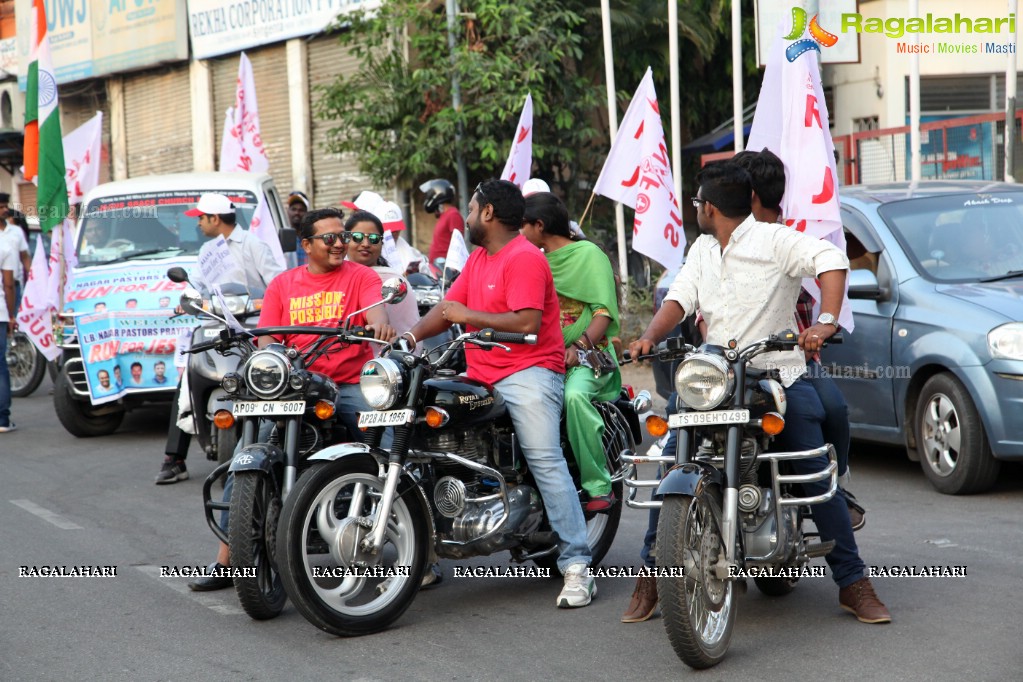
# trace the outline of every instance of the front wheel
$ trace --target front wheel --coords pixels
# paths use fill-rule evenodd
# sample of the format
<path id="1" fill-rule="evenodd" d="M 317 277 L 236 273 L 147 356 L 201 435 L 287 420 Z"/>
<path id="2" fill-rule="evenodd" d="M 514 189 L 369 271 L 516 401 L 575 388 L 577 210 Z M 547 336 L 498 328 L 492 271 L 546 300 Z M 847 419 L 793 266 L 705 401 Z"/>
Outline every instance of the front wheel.
<path id="1" fill-rule="evenodd" d="M 411 604 L 418 591 L 429 553 L 429 524 L 411 489 L 395 496 L 386 527 L 383 545 L 377 553 L 369 553 L 363 543 L 376 521 L 385 481 L 376 475 L 376 466 L 370 462 L 342 458 L 307 471 L 298 481 L 285 503 L 279 528 L 277 556 L 285 589 L 300 613 L 315 626 L 331 634 L 342 636 L 359 636 L 381 631 L 397 620 Z"/>
<path id="2" fill-rule="evenodd" d="M 18 331 L 9 337 L 6 358 L 10 375 L 10 388 L 12 397 L 26 397 L 36 390 L 45 376 L 47 361 L 45 357 L 35 346 L 25 333 Z"/>
<path id="3" fill-rule="evenodd" d="M 725 566 L 726 554 L 722 537 L 720 508 L 715 498 L 706 491 L 697 496 L 666 496 L 663 501 L 657 531 L 658 553 L 658 568 L 683 569 L 684 577 L 658 576 L 657 583 L 664 624 L 672 647 L 683 662 L 697 670 L 712 667 L 722 660 L 728 647 L 736 613 L 734 582 L 724 578 L 719 569 Z"/>
<path id="4" fill-rule="evenodd" d="M 255 576 L 234 577 L 234 585 L 243 609 L 252 619 L 265 620 L 273 618 L 280 614 L 287 599 L 276 564 L 276 536 L 281 507 L 280 490 L 269 475 L 258 471 L 243 471 L 235 473 L 230 505 L 230 519 L 228 531 L 230 564 L 233 568 L 254 570 Z"/>
<path id="5" fill-rule="evenodd" d="M 93 407 L 88 398 L 84 400 L 77 400 L 72 396 L 71 381 L 67 375 L 67 364 L 58 373 L 54 391 L 54 408 L 60 422 L 69 433 L 77 437 L 92 437 L 108 435 L 116 430 L 124 419 L 124 411 L 105 406 Z"/>
<path id="6" fill-rule="evenodd" d="M 921 467 L 934 488 L 943 493 L 955 495 L 984 492 L 994 485 L 1000 469 L 1000 462 L 994 458 L 980 417 L 966 388 L 951 375 L 943 373 L 933 376 L 924 384 L 916 410 L 916 438 Z"/>
<path id="7" fill-rule="evenodd" d="M 218 465 L 226 462 L 232 459 L 238 443 L 241 428 L 238 424 L 228 429 L 217 429 L 215 435 L 216 446 L 215 447 Z"/>

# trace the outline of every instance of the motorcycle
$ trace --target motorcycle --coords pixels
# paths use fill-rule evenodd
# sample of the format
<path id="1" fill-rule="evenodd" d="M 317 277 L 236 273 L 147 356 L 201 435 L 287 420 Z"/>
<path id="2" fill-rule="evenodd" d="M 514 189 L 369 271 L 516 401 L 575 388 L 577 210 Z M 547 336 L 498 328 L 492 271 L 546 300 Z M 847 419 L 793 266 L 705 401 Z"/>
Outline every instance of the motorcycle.
<path id="1" fill-rule="evenodd" d="M 26 397 L 32 393 L 38 388 L 47 372 L 47 367 L 51 366 L 51 377 L 53 373 L 53 365 L 47 361 L 45 356 L 38 350 L 27 335 L 21 331 L 17 331 L 9 335 L 6 351 L 6 358 L 10 376 L 10 388 L 12 397 Z"/>
<path id="2" fill-rule="evenodd" d="M 640 359 L 654 358 L 665 363 L 682 359 L 674 378 L 681 411 L 669 417 L 666 424 L 647 419 L 652 434 L 666 427 L 678 431 L 676 456 L 623 454 L 628 495 L 625 503 L 632 508 L 661 508 L 657 532 L 657 585 L 665 627 L 673 650 L 688 665 L 699 670 L 717 665 L 727 652 L 736 616 L 735 594 L 745 590 L 744 574 L 754 574 L 754 584 L 766 595 L 780 596 L 791 592 L 810 558 L 825 556 L 834 547 L 834 541 L 822 542 L 817 533 L 802 531 L 803 520 L 811 516 L 808 506 L 829 500 L 837 490 L 837 465 L 832 445 L 799 452 L 766 452 L 771 439 L 783 430 L 786 399 L 778 371 L 757 369 L 748 363 L 760 353 L 796 349 L 798 335 L 788 330 L 738 349 L 734 340 L 726 347 L 705 345 L 698 348 L 686 344 L 681 337 L 668 339 L 666 347 Z M 818 472 L 802 476 L 787 473 L 786 464 L 799 459 L 810 459 L 826 454 L 830 463 Z M 654 463 L 671 466 L 661 481 L 639 479 L 637 464 Z M 803 497 L 798 484 L 828 481 L 827 493 Z M 654 488 L 664 501 L 636 502 L 637 490 Z"/>
<path id="3" fill-rule="evenodd" d="M 218 428 L 214 423 L 213 416 L 222 409 L 230 409 L 230 400 L 220 384 L 224 376 L 237 371 L 240 358 L 237 354 L 224 354 L 208 351 L 202 354 L 190 354 L 186 371 L 188 375 L 187 387 L 198 441 L 207 458 L 222 464 L 232 458 L 241 434 L 240 423 L 229 429 Z M 210 301 L 210 308 L 216 314 L 224 314 L 220 308 L 222 304 L 243 326 L 254 328 L 259 315 L 258 299 L 262 298 L 263 291 L 249 291 L 243 284 L 228 283 L 221 287 L 223 295 L 222 299 L 215 298 Z M 192 333 L 191 348 L 213 338 L 218 338 L 221 331 L 227 327 L 227 323 L 219 318 L 207 317 Z M 188 283 L 187 274 L 181 266 L 168 269 L 167 275 L 170 280 L 177 283 Z"/>
<path id="4" fill-rule="evenodd" d="M 225 375 L 220 383 L 232 405 L 219 408 L 212 422 L 223 431 L 241 423 L 241 448 L 232 459 L 219 465 L 205 480 L 202 492 L 206 522 L 217 537 L 228 546 L 231 566 L 254 569 L 254 574 L 234 578 L 234 585 L 244 611 L 255 620 L 266 620 L 279 615 L 287 599 L 276 564 L 275 539 L 280 508 L 312 454 L 327 444 L 352 437 L 334 415 L 338 388 L 328 376 L 307 369 L 315 360 L 339 345 L 373 340 L 371 332 L 348 325 L 353 317 L 379 305 L 399 301 L 408 292 L 404 282 L 396 278 L 383 283 L 383 300 L 349 315 L 342 327 L 310 327 L 290 326 L 232 330 L 226 323 L 217 340 L 197 344 L 188 351 L 195 354 L 211 351 L 237 357 L 239 370 Z M 258 350 L 251 342 L 262 335 L 317 335 L 320 339 L 299 349 L 274 342 Z M 202 301 L 193 289 L 182 297 L 182 308 L 197 315 L 219 319 L 198 307 Z M 231 474 L 234 478 L 229 501 L 214 500 L 212 492 L 215 483 Z M 265 441 L 259 437 L 259 419 L 270 419 L 274 426 Z M 215 517 L 215 511 L 230 511 L 230 521 L 225 529 Z"/>
<path id="5" fill-rule="evenodd" d="M 424 317 L 435 306 L 443 300 L 445 291 L 442 281 L 422 272 L 414 272 L 408 275 L 408 280 L 415 293 L 420 317 Z M 440 357 L 446 349 L 463 331 L 462 326 L 454 323 L 450 328 L 435 336 L 423 339 L 423 346 L 431 353 L 431 357 Z M 464 350 L 460 349 L 450 357 L 448 367 L 459 373 L 466 371 L 466 363 Z M 459 270 L 443 269 L 443 259 L 437 259 L 448 287 L 460 274 Z"/>
<path id="6" fill-rule="evenodd" d="M 277 556 L 285 590 L 303 616 L 318 628 L 339 636 L 359 636 L 383 630 L 397 620 L 414 601 L 423 573 L 435 558 L 461 559 L 509 550 L 514 562 L 532 561 L 546 569 L 556 568 L 558 535 L 551 530 L 545 507 L 516 439 L 512 422 L 502 395 L 490 385 L 457 375 L 446 364 L 450 356 L 470 343 L 484 350 L 509 349 L 504 343 L 535 343 L 537 336 L 486 329 L 459 335 L 439 358 L 396 349 L 364 365 L 360 381 L 362 392 L 373 411 L 362 413 L 358 424 L 368 430 L 365 442 L 330 446 L 308 458 L 313 466 L 299 481 L 284 504 L 277 539 Z M 632 449 L 641 432 L 636 414 L 649 404 L 649 393 L 632 400 L 625 395 L 612 402 L 596 403 L 605 423 L 604 452 L 617 500 L 622 499 L 622 468 L 619 453 Z M 602 513 L 586 513 L 587 537 L 595 566 L 609 550 L 619 523 L 622 503 Z M 563 434 L 562 443 L 577 490 L 582 495 L 573 455 Z M 378 446 L 384 426 L 395 429 L 389 453 Z"/>

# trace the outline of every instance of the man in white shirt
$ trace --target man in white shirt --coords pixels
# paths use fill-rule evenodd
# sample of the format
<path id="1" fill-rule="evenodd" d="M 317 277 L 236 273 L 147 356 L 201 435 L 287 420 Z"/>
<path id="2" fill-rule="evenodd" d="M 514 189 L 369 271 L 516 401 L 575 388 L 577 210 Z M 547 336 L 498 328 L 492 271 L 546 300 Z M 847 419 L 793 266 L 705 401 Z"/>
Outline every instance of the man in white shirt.
<path id="1" fill-rule="evenodd" d="M 268 245 L 245 230 L 236 227 L 236 208 L 229 198 L 221 194 L 205 193 L 200 198 L 195 208 L 185 212 L 186 216 L 198 218 L 198 225 L 203 234 L 214 239 L 203 244 L 199 253 L 199 263 L 204 263 L 204 258 L 216 249 L 216 238 L 221 235 L 226 240 L 231 262 L 226 272 L 204 273 L 202 267 L 197 266 L 191 275 L 191 282 L 206 295 L 210 294 L 213 285 L 231 282 L 244 284 L 251 294 L 258 293 L 261 298 L 269 283 L 284 270 L 276 261 Z M 167 441 L 165 445 L 165 457 L 155 481 L 157 485 L 173 484 L 189 477 L 185 463 L 191 437 L 176 426 L 180 415 L 178 410 L 181 385 L 179 381 L 178 391 L 175 395 Z M 208 274 L 218 275 L 215 281 L 210 281 Z"/>
<path id="2" fill-rule="evenodd" d="M 657 314 L 639 339 L 629 346 L 633 357 L 648 353 L 680 321 L 699 308 L 708 324 L 707 343 L 724 346 L 734 338 L 740 348 L 792 326 L 796 301 L 803 277 L 817 277 L 821 287 L 821 314 L 816 323 L 799 335 L 799 346 L 806 351 L 817 351 L 838 329 L 837 320 L 843 296 L 849 259 L 831 244 L 780 225 L 757 222 L 751 214 L 752 188 L 749 173 L 731 161 L 707 165 L 696 178 L 700 186 L 695 202 L 701 232 Z M 835 540 L 836 545 L 826 558 L 838 587 L 840 606 L 867 623 L 890 623 L 890 614 L 874 592 L 857 549 L 846 503 L 837 495 L 827 502 L 812 506 L 815 521 L 823 541 Z M 825 414 L 817 393 L 801 376 L 807 371 L 803 351 L 797 350 L 759 354 L 752 364 L 759 368 L 778 368 L 788 396 L 785 430 L 776 438 L 773 449 L 784 451 L 808 450 L 824 444 L 821 426 Z M 796 473 L 803 474 L 822 470 L 827 464 L 826 456 L 813 460 L 793 460 Z M 827 488 L 823 482 L 803 485 L 806 495 L 818 495 Z"/>
<path id="3" fill-rule="evenodd" d="M 205 257 L 216 249 L 216 237 L 223 236 L 226 241 L 231 258 L 230 269 L 215 281 L 209 281 L 208 274 L 203 272 L 201 267 L 196 267 L 191 277 L 192 283 L 204 293 L 210 293 L 213 284 L 231 282 L 245 284 L 250 292 L 264 291 L 274 277 L 283 272 L 283 268 L 277 263 L 268 245 L 245 230 L 236 228 L 236 208 L 229 198 L 221 194 L 205 193 L 200 198 L 196 208 L 186 211 L 185 216 L 198 218 L 198 226 L 205 236 L 214 238 L 202 245 L 199 254 L 199 263 L 203 262 Z"/>
<path id="4" fill-rule="evenodd" d="M 25 233 L 17 223 L 15 214 L 12 209 L 8 208 L 0 211 L 0 241 L 7 241 L 16 251 L 17 257 L 14 272 L 16 295 L 16 305 L 20 300 L 20 289 L 24 285 L 26 276 L 31 266 L 31 258 Z"/>
<path id="5" fill-rule="evenodd" d="M 16 316 L 15 299 L 14 275 L 17 259 L 17 253 L 12 245 L 5 240 L 0 240 L 0 434 L 11 432 L 17 427 L 10 420 L 11 397 L 10 378 L 6 357 L 8 335 L 14 333 Z"/>

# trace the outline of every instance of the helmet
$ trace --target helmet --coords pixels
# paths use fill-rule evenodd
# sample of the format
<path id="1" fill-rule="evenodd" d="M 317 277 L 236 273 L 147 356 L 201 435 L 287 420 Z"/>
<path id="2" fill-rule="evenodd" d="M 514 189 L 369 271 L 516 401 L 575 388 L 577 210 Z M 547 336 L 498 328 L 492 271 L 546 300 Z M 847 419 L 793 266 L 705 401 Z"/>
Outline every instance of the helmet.
<path id="1" fill-rule="evenodd" d="M 442 179 L 432 179 L 420 185 L 419 190 L 425 194 L 424 209 L 429 213 L 437 213 L 442 204 L 454 204 L 455 192 L 453 185 L 449 181 Z"/>

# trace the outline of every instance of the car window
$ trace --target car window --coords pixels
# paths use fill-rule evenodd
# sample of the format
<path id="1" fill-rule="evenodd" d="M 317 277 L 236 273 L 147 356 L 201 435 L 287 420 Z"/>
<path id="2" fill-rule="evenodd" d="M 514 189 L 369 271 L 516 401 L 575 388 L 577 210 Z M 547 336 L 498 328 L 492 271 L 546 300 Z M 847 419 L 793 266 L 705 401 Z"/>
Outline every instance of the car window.
<path id="1" fill-rule="evenodd" d="M 198 228 L 197 220 L 184 215 L 185 211 L 195 207 L 199 197 L 199 191 L 165 191 L 103 197 L 91 200 L 85 210 L 79 230 L 78 257 L 80 265 L 94 265 L 144 255 L 156 258 L 168 256 L 194 255 L 208 238 Z M 247 229 L 257 205 L 257 197 L 253 192 L 234 190 L 210 190 L 226 194 L 236 205 L 237 226 Z"/>
<path id="2" fill-rule="evenodd" d="M 890 203 L 880 207 L 879 212 L 922 274 L 932 280 L 954 282 L 974 281 L 1023 269 L 1023 191 L 985 194 L 934 196 Z"/>

